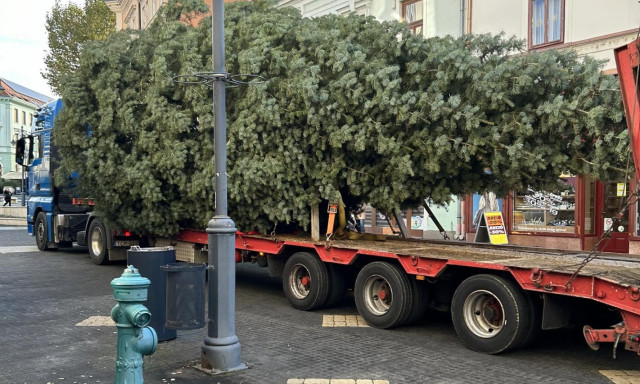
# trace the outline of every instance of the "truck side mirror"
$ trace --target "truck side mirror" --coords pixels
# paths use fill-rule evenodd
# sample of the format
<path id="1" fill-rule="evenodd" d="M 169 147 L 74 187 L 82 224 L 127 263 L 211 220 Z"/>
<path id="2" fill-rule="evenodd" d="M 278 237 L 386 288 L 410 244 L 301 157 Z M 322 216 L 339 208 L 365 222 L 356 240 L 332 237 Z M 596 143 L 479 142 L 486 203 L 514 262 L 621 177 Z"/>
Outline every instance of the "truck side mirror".
<path id="1" fill-rule="evenodd" d="M 19 139 L 16 144 L 16 153 L 15 162 L 22 166 L 27 166 L 33 161 L 34 157 L 33 153 L 32 136 L 27 136 L 29 137 L 24 137 Z"/>
<path id="2" fill-rule="evenodd" d="M 24 166 L 25 164 L 25 153 L 26 139 L 24 138 L 20 138 L 16 144 L 16 153 L 15 162 L 20 165 Z"/>

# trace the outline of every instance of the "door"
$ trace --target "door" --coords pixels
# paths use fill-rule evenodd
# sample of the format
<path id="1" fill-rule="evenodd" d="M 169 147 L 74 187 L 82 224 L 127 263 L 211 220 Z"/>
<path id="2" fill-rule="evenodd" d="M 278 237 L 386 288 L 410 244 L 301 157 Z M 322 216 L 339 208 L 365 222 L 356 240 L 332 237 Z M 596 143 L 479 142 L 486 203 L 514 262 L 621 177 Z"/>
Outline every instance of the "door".
<path id="1" fill-rule="evenodd" d="M 615 220 L 621 208 L 625 205 L 628 191 L 628 183 L 608 182 L 600 182 L 597 191 L 597 196 L 596 200 L 597 208 L 597 212 L 600 212 L 600 220 L 597 221 L 597 234 L 598 238 L 611 227 L 611 236 L 609 240 L 603 240 L 599 247 L 600 251 L 606 252 L 629 253 L 629 214 L 628 209 L 625 209 L 620 220 Z"/>

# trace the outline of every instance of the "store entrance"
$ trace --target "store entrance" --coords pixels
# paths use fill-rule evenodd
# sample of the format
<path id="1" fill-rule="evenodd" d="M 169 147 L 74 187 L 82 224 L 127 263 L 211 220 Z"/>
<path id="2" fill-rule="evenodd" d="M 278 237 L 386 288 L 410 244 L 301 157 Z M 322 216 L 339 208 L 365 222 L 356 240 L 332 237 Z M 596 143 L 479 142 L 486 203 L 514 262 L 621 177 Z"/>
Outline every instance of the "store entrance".
<path id="1" fill-rule="evenodd" d="M 606 252 L 629 253 L 629 214 L 628 209 L 625 209 L 623 216 L 619 221 L 614 220 L 625 203 L 628 191 L 628 183 L 606 182 L 599 182 L 597 190 L 596 207 L 596 212 L 600 212 L 600 217 L 596 224 L 596 233 L 598 238 L 611 227 L 611 236 L 609 240 L 604 240 L 599 247 L 600 251 Z"/>

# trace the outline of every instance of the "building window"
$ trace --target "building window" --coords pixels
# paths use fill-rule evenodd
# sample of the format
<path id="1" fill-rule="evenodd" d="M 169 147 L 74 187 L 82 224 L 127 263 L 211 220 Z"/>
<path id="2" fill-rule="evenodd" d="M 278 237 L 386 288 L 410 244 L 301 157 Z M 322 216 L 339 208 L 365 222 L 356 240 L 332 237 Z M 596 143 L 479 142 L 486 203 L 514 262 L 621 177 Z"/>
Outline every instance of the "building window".
<path id="1" fill-rule="evenodd" d="M 24 111 L 22 111 L 22 124 L 26 124 L 26 112 Z"/>
<path id="2" fill-rule="evenodd" d="M 28 115 L 30 116 L 29 122 L 29 126 L 32 126 L 33 124 L 33 114 Z"/>
<path id="3" fill-rule="evenodd" d="M 138 13 L 136 8 L 132 7 L 129 11 L 125 19 L 125 23 L 127 27 L 127 29 L 138 29 L 137 14 Z"/>
<path id="4" fill-rule="evenodd" d="M 18 109 L 14 109 L 14 122 L 17 123 L 19 122 L 18 117 Z"/>
<path id="5" fill-rule="evenodd" d="M 529 33 L 529 37 L 530 47 L 534 47 L 562 42 L 564 29 L 564 0 L 530 0 L 529 7 L 530 20 Z"/>
<path id="6" fill-rule="evenodd" d="M 564 175 L 560 178 L 558 190 L 549 191 L 541 191 L 530 188 L 526 191 L 515 193 L 513 208 L 513 231 L 539 232 L 575 234 L 575 186 L 577 178 L 571 175 Z"/>
<path id="7" fill-rule="evenodd" d="M 402 15 L 403 21 L 407 23 L 409 28 L 414 35 L 422 35 L 423 21 L 423 0 L 413 0 L 411 1 L 407 1 L 402 3 Z"/>

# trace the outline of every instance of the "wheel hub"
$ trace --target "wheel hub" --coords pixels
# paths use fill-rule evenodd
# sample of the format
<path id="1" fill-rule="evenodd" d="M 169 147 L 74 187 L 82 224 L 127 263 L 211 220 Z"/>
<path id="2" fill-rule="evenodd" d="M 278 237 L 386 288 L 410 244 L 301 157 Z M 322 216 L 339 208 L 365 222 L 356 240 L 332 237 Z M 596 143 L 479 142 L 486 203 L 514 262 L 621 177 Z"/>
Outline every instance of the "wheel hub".
<path id="1" fill-rule="evenodd" d="M 470 331 L 478 337 L 489 338 L 496 336 L 502 329 L 504 325 L 504 309 L 502 304 L 498 298 L 491 292 L 484 290 L 479 290 L 471 293 L 465 300 L 463 310 L 464 319 Z"/>
<path id="2" fill-rule="evenodd" d="M 310 273 L 304 265 L 300 264 L 297 264 L 293 266 L 289 279 L 289 287 L 293 295 L 296 299 L 303 300 L 309 295 L 311 287 L 311 280 Z"/>
<path id="3" fill-rule="evenodd" d="M 364 302 L 370 313 L 379 316 L 385 315 L 389 310 L 391 308 L 393 296 L 389 283 L 385 278 L 379 275 L 371 275 L 366 281 L 363 288 Z"/>

